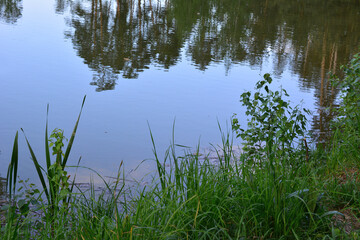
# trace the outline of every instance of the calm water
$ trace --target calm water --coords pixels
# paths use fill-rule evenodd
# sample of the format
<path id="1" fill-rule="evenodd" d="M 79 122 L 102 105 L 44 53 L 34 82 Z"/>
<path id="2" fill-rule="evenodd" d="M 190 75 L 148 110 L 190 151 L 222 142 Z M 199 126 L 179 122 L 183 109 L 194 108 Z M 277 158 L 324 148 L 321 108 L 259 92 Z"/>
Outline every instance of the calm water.
<path id="1" fill-rule="evenodd" d="M 153 157 L 147 121 L 151 127 L 159 151 L 163 152 L 170 142 L 173 122 L 176 118 L 175 135 L 176 143 L 194 147 L 200 140 L 203 147 L 220 143 L 220 134 L 217 125 L 218 120 L 225 129 L 233 113 L 238 113 L 241 123 L 246 123 L 243 110 L 238 98 L 244 90 L 251 90 L 254 84 L 265 72 L 270 72 L 276 80 L 274 87 L 282 86 L 287 89 L 295 105 L 303 101 L 303 106 L 312 109 L 311 126 L 320 141 L 326 137 L 327 122 L 333 117 L 325 109 L 336 104 L 338 91 L 329 84 L 327 73 L 338 69 L 340 65 L 346 64 L 359 49 L 360 37 L 360 2 L 356 0 L 305 0 L 301 1 L 265 0 L 191 0 L 0 0 L 0 175 L 5 176 L 10 157 L 15 132 L 23 127 L 39 159 L 44 157 L 44 132 L 46 113 L 46 104 L 50 103 L 49 121 L 51 130 L 56 127 L 65 129 L 65 134 L 69 136 L 78 114 L 83 96 L 88 95 L 70 161 L 74 166 L 81 155 L 82 165 L 93 168 L 106 176 L 115 174 L 119 163 L 124 160 L 126 172 L 136 168 L 142 160 Z M 21 177 L 32 178 L 35 173 L 22 134 L 20 134 Z M 131 175 L 137 179 L 154 168 L 152 161 L 147 161 Z M 84 171 L 79 174 L 79 181 L 88 181 L 89 172 Z"/>

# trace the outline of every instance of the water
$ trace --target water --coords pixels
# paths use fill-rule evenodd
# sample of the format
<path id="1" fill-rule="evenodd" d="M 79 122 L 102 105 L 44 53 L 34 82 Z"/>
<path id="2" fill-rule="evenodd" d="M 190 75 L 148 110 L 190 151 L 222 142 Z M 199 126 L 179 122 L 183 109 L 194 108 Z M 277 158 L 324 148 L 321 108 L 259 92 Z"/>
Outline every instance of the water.
<path id="1" fill-rule="evenodd" d="M 44 134 L 47 102 L 50 106 L 49 121 L 51 129 L 57 127 L 65 130 L 65 135 L 69 136 L 78 114 L 83 96 L 88 95 L 69 163 L 75 165 L 82 155 L 82 165 L 95 169 L 105 176 L 114 176 L 122 160 L 127 172 L 136 168 L 144 159 L 153 158 L 148 123 L 151 128 L 159 151 L 163 152 L 170 143 L 174 119 L 176 143 L 195 147 L 200 138 L 201 146 L 208 147 L 209 143 L 218 144 L 221 140 L 217 124 L 226 125 L 233 113 L 238 113 L 240 123 L 245 124 L 244 110 L 239 102 L 239 96 L 245 90 L 251 90 L 264 73 L 270 72 L 275 80 L 274 87 L 282 86 L 287 89 L 294 104 L 299 104 L 303 99 L 303 106 L 313 111 L 310 128 L 316 133 L 319 142 L 326 138 L 328 121 L 333 117 L 325 108 L 336 105 L 338 91 L 329 84 L 327 73 L 339 69 L 340 65 L 346 64 L 359 49 L 360 37 L 360 4 L 358 0 L 310 1 L 269 1 L 197 0 L 193 1 L 175 0 L 76 0 L 0 0 L 0 175 L 5 176 L 11 154 L 13 139 L 17 130 L 24 129 L 38 157 L 44 159 Z M 19 138 L 21 177 L 34 179 L 35 171 L 21 133 Z M 147 160 L 131 176 L 138 179 L 153 169 L 153 162 Z M 78 181 L 89 181 L 89 171 L 79 171 Z"/>

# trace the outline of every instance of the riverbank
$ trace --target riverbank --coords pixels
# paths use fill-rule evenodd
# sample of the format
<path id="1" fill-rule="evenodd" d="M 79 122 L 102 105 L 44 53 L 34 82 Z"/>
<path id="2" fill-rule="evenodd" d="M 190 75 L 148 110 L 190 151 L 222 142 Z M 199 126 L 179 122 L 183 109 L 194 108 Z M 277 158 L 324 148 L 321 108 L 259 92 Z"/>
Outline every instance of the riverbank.
<path id="1" fill-rule="evenodd" d="M 164 155 L 164 159 L 160 159 L 153 139 L 154 158 L 157 170 L 151 184 L 127 189 L 120 164 L 118 177 L 111 182 L 104 181 L 105 191 L 96 194 L 93 184 L 89 191 L 75 190 L 66 172 L 67 158 L 74 138 L 70 137 L 68 150 L 64 150 L 62 130 L 56 129 L 45 141 L 49 163 L 41 168 L 32 152 L 32 157 L 42 183 L 43 189 L 24 183 L 26 189 L 20 197 L 10 193 L 12 203 L 6 210 L 6 219 L 0 233 L 1 239 L 359 239 L 360 195 L 359 169 L 360 155 L 360 58 L 357 54 L 345 71 L 346 77 L 340 81 L 334 78 L 343 92 L 337 112 L 337 120 L 333 122 L 333 135 L 329 145 L 311 149 L 306 133 L 306 111 L 297 106 L 291 106 L 285 99 L 287 92 L 282 90 L 271 90 L 271 77 L 267 74 L 257 84 L 254 91 L 242 94 L 241 101 L 247 108 L 249 123 L 246 129 L 239 125 L 235 115 L 233 119 L 234 139 L 231 133 L 222 132 L 222 146 L 213 149 L 217 155 L 202 156 L 199 151 L 186 151 L 180 156 L 176 155 L 178 146 L 173 142 Z M 10 189 L 15 190 L 17 162 L 15 156 L 9 169 L 15 178 L 8 179 Z M 243 146 L 242 153 L 234 152 L 233 142 L 241 139 Z M 50 162 L 51 149 L 57 159 Z M 80 114 L 73 132 L 75 136 Z M 14 150 L 18 146 L 15 139 Z"/>

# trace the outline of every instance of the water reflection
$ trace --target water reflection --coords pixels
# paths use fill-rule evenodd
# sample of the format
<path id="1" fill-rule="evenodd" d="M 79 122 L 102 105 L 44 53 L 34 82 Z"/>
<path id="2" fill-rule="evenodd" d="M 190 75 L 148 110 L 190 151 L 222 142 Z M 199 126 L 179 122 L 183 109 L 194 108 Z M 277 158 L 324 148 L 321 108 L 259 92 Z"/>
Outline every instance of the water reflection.
<path id="1" fill-rule="evenodd" d="M 174 32 L 172 19 L 167 16 L 166 11 L 167 7 L 164 6 L 159 2 L 152 3 L 150 0 L 146 2 L 140 1 L 137 2 L 120 0 L 116 1 L 91 0 L 86 2 L 83 1 L 74 3 L 71 10 L 72 16 L 70 25 L 73 27 L 73 31 L 66 36 L 71 39 L 78 53 L 95 73 L 92 85 L 97 85 L 97 91 L 113 89 L 119 73 L 125 78 L 137 78 L 139 73 L 148 68 L 151 63 L 155 63 L 166 69 L 177 63 L 182 43 Z"/>
<path id="2" fill-rule="evenodd" d="M 101 73 L 104 65 L 112 68 L 114 74 L 119 73 L 126 78 L 135 78 L 152 63 L 166 69 L 180 61 L 180 52 L 183 47 L 187 55 L 199 69 L 204 70 L 213 62 L 223 62 L 229 69 L 232 64 L 243 63 L 258 67 L 274 53 L 273 66 L 276 75 L 280 76 L 286 67 L 290 67 L 294 73 L 299 74 L 304 88 L 318 88 L 321 76 L 329 70 L 347 62 L 352 54 L 356 52 L 360 34 L 359 15 L 360 3 L 356 1 L 303 1 L 299 3 L 291 1 L 235 1 L 204 0 L 190 1 L 174 0 L 170 1 L 148 0 L 118 0 L 114 1 L 96 0 L 74 1 L 71 10 L 72 15 L 70 23 L 74 30 L 66 36 L 71 38 L 78 53 L 92 69 Z M 63 0 L 58 0 L 58 5 L 64 6 Z"/>
<path id="3" fill-rule="evenodd" d="M 328 71 L 337 71 L 340 65 L 347 64 L 358 48 L 360 40 L 360 2 L 356 0 L 333 0 L 329 1 L 317 0 L 290 1 L 282 0 L 194 0 L 190 1 L 180 0 L 55 0 L 55 11 L 60 14 L 65 14 L 69 28 L 65 35 L 72 43 L 76 52 L 93 71 L 93 79 L 89 82 L 96 87 L 96 91 L 113 90 L 120 78 L 136 79 L 143 72 L 150 68 L 169 69 L 185 58 L 199 70 L 204 71 L 211 65 L 224 65 L 227 72 L 236 64 L 248 65 L 252 68 L 261 68 L 265 62 L 271 62 L 273 74 L 281 78 L 285 70 L 290 69 L 293 74 L 299 77 L 299 86 L 304 90 L 313 90 L 318 113 L 314 115 L 312 127 L 320 141 L 327 138 L 328 122 L 333 116 L 327 108 L 335 105 L 338 91 L 331 86 L 328 77 Z M 22 15 L 22 0 L 0 0 L 0 19 L 9 23 L 15 23 Z"/>
<path id="4" fill-rule="evenodd" d="M 22 0 L 0 0 L 0 20 L 4 21 L 7 23 L 13 24 L 14 23 L 22 16 Z"/>
<path id="5" fill-rule="evenodd" d="M 56 0 L 55 7 L 55 12 L 59 14 L 63 14 L 64 13 L 66 8 L 67 8 L 71 5 L 72 1 L 73 0 Z"/>
<path id="6" fill-rule="evenodd" d="M 77 52 L 95 73 L 91 84 L 97 86 L 97 91 L 114 89 L 119 74 L 124 78 L 137 78 L 139 73 L 153 65 L 167 70 L 181 60 L 181 52 L 184 51 L 186 55 L 198 69 L 205 71 L 210 64 L 223 64 L 228 71 L 234 64 L 242 63 L 259 69 L 265 61 L 272 61 L 274 73 L 279 79 L 287 67 L 300 78 L 299 84 L 302 89 L 314 89 L 318 114 L 314 114 L 312 127 L 317 137 L 321 141 L 327 137 L 326 131 L 328 122 L 333 116 L 325 109 L 334 105 L 338 91 L 332 87 L 328 79 L 328 71 L 336 72 L 340 65 L 347 64 L 353 54 L 358 51 L 358 45 L 360 41 L 360 2 L 355 0 L 351 1 L 339 0 L 325 1 L 319 0 L 291 1 L 279 0 L 267 1 L 197 0 L 193 1 L 173 0 L 164 1 L 156 0 L 88 0 L 88 1 L 72 1 L 70 26 L 73 30 L 66 36 L 71 39 Z M 57 6 L 64 6 L 64 0 L 58 0 Z"/>

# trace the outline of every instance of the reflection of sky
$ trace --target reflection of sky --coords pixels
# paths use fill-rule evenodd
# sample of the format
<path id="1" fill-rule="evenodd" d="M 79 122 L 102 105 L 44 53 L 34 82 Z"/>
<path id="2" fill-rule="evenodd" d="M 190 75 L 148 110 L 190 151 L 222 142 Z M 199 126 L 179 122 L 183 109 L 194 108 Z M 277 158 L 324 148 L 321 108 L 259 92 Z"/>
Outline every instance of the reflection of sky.
<path id="1" fill-rule="evenodd" d="M 225 77 L 226 69 L 223 63 L 209 65 L 206 71 L 200 71 L 186 58 L 183 50 L 182 61 L 166 71 L 158 70 L 153 66 L 141 73 L 137 79 L 118 79 L 115 91 L 94 92 L 94 87 L 88 84 L 94 75 L 75 53 L 71 42 L 64 40 L 65 25 L 63 16 L 54 14 L 54 3 L 50 1 L 37 0 L 24 2 L 23 16 L 16 26 L 4 25 L 0 24 L 0 51 L 2 55 L 0 62 L 0 152 L 0 166 L 8 166 L 15 133 L 20 127 L 24 129 L 40 162 L 44 164 L 44 137 L 46 110 L 46 104 L 50 102 L 49 129 L 57 127 L 65 130 L 65 135 L 69 137 L 76 119 L 83 97 L 86 93 L 87 98 L 70 159 L 69 164 L 75 165 L 79 156 L 82 155 L 82 165 L 98 170 L 104 176 L 115 176 L 120 162 L 124 161 L 126 172 L 135 169 L 144 159 L 153 158 L 148 121 L 161 157 L 170 142 L 174 119 L 176 119 L 175 132 L 176 143 L 195 147 L 200 140 L 203 146 L 220 143 L 221 139 L 217 121 L 225 128 L 233 113 L 238 113 L 240 123 L 244 125 L 246 120 L 238 98 L 244 90 L 251 90 L 264 73 L 273 71 L 273 62 L 270 56 L 261 68 L 252 69 L 245 65 L 233 65 L 229 72 Z M 275 79 L 275 86 L 284 86 L 292 97 L 291 101 L 297 104 L 304 98 L 304 107 L 313 109 L 313 92 L 299 91 L 298 76 L 292 75 L 287 66 L 279 79 Z M 20 174 L 22 178 L 34 177 L 35 172 L 21 132 L 19 139 L 20 157 Z M 135 172 L 131 173 L 133 178 L 140 178 L 144 173 L 152 170 L 153 165 L 149 160 Z M 86 181 L 87 172 L 81 171 L 78 181 Z M 6 167 L 1 167 L 0 176 L 6 176 Z"/>

